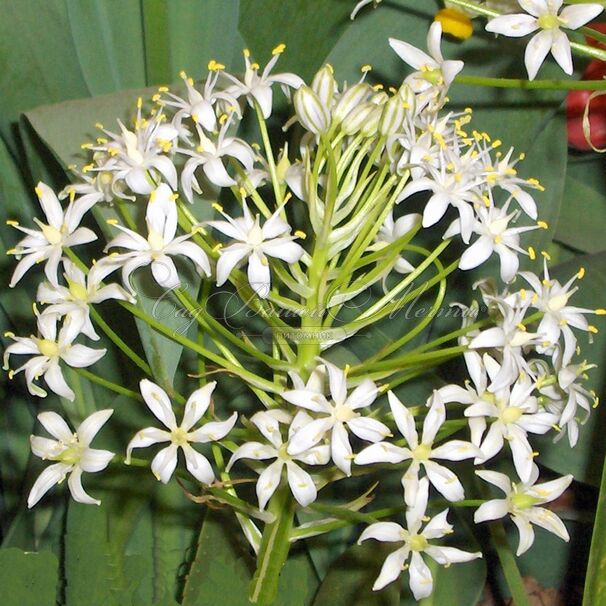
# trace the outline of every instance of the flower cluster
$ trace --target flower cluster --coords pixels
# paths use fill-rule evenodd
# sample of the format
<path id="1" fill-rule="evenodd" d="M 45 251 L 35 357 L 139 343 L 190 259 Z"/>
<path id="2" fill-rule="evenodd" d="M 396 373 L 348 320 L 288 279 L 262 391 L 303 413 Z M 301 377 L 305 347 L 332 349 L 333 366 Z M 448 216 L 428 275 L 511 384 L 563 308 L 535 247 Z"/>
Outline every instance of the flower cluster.
<path id="1" fill-rule="evenodd" d="M 472 110 L 449 111 L 447 92 L 464 63 L 442 57 L 440 22 L 429 29 L 426 52 L 393 38 L 389 45 L 413 71 L 396 88 L 369 83 L 369 65 L 355 83 L 338 83 L 331 65 L 323 66 L 308 85 L 298 75 L 272 73 L 285 45 L 278 45 L 263 71 L 246 49 L 244 78 L 227 73 L 222 64 L 211 60 L 207 80 L 200 87 L 184 73 L 180 89 L 159 88 L 147 113 L 140 98 L 133 124 L 108 131 L 87 146 L 92 158 L 58 196 L 42 183 L 36 189 L 47 223 L 36 220 L 39 231 L 12 224 L 27 235 L 11 252 L 19 259 L 10 286 L 43 263 L 45 279 L 37 291 L 37 336 L 18 337 L 5 349 L 5 368 L 13 355 L 33 356 L 10 375 L 23 371 L 31 394 L 47 396 L 39 381 L 64 399 L 76 398 L 61 369 L 92 367 L 107 351 L 75 342 L 77 338 L 98 340 L 97 328 L 145 373 L 132 399 L 145 405 L 163 426 L 139 429 L 126 447 L 125 464 L 133 463 L 132 451 L 165 444 L 149 461 L 136 459 L 164 483 L 181 473 L 208 496 L 234 508 L 247 539 L 261 559 L 289 552 L 262 548 L 270 535 L 256 526 L 260 519 L 270 529 L 276 518 L 313 506 L 326 484 L 387 469 L 401 476 L 403 495 L 397 499 L 407 526 L 381 521 L 369 525 L 360 538 L 401 544 L 386 560 L 373 588 L 382 589 L 408 567 L 410 587 L 417 600 L 430 595 L 434 581 L 422 553 L 444 566 L 482 556 L 442 543 L 453 531 L 446 509 L 427 519 L 433 496 L 458 504 L 477 487 L 464 485 L 457 467 L 478 467 L 477 476 L 504 491 L 506 499 L 486 500 L 474 514 L 477 523 L 510 515 L 520 531 L 520 554 L 533 543 L 532 523 L 568 539 L 563 523 L 542 505 L 557 497 L 571 482 L 570 476 L 539 484 L 532 436 L 553 431 L 574 446 L 596 396 L 583 385 L 590 364 L 580 358 L 576 331 L 597 332 L 585 317 L 606 312 L 569 305 L 583 271 L 563 284 L 549 275 L 546 252 L 542 276 L 520 269 L 520 257 L 538 255 L 521 242 L 526 232 L 549 227 L 539 218 L 534 194 L 544 188 L 517 172 L 521 156 L 472 126 Z M 248 409 L 238 415 L 219 397 L 211 402 L 217 383 L 205 380 L 185 399 L 170 385 L 160 385 L 147 364 L 102 319 L 99 305 L 111 299 L 145 324 L 244 382 L 254 396 Z M 90 448 L 90 442 L 113 412 L 104 409 L 83 420 L 74 434 L 56 413 L 42 413 L 38 420 L 57 441 L 32 437 L 33 454 L 52 461 L 31 490 L 29 506 L 70 473 L 69 488 L 77 502 L 96 503 L 80 486 L 80 473 L 102 471 L 114 453 Z M 410 342 L 432 322 L 452 273 L 475 269 L 494 256 L 498 260 L 503 291 L 488 279 L 475 285 L 489 314 L 472 322 L 471 306 L 460 329 L 414 347 Z M 394 340 L 365 359 L 337 365 L 331 348 L 391 317 L 422 293 L 434 293 L 433 312 L 405 333 L 394 324 Z M 235 295 L 267 323 L 272 347 L 250 336 L 240 337 L 213 316 L 184 286 L 184 274 L 197 274 L 203 299 L 214 284 Z M 140 275 L 149 277 L 194 316 L 202 338 L 195 341 L 175 332 L 137 306 L 142 293 Z M 435 389 L 419 404 L 398 396 L 397 386 L 456 357 L 462 357 L 470 379 Z M 279 83 L 293 112 L 284 127 L 293 142 L 270 140 L 266 121 L 280 111 L 271 87 Z M 248 105 L 257 119 L 262 146 L 235 135 Z M 230 474 L 246 475 L 255 472 L 257 505 L 248 502 Z M 74 249 L 108 234 L 101 256 L 88 264 Z M 548 24 L 538 1 L 524 3 L 545 32 Z M 332 523 L 307 523 L 309 534 L 330 531 Z M 500 469 L 511 474 L 485 469 L 503 450 Z M 98 383 L 124 394 L 125 389 L 97 376 Z M 80 223 L 97 218 L 99 233 Z M 188 473 L 177 469 L 180 451 Z M 221 448 L 232 454 L 224 466 Z M 549 20 L 550 36 L 560 27 Z M 351 509 L 368 504 L 357 499 Z M 121 284 L 108 281 L 120 274 Z"/>

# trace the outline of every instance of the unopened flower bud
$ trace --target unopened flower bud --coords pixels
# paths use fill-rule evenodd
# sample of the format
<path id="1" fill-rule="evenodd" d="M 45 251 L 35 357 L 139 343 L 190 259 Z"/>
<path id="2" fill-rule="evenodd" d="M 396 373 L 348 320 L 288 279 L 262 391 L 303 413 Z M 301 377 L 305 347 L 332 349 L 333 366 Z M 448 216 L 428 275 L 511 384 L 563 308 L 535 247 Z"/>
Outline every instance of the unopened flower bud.
<path id="1" fill-rule="evenodd" d="M 378 115 L 380 115 L 380 111 L 375 104 L 367 102 L 353 108 L 344 118 L 341 124 L 341 128 L 345 134 L 350 135 L 356 134 L 360 131 L 367 121 L 372 120 L 372 116 L 373 112 Z"/>
<path id="2" fill-rule="evenodd" d="M 365 136 L 368 137 L 376 136 L 381 115 L 381 108 L 378 106 L 374 106 L 373 111 L 368 115 L 367 119 L 363 124 L 360 129 L 360 133 Z"/>
<path id="3" fill-rule="evenodd" d="M 337 84 L 333 75 L 333 67 L 329 64 L 325 64 L 316 74 L 312 82 L 311 88 L 316 93 L 323 104 L 328 108 L 331 106 L 334 95 L 337 89 Z"/>
<path id="4" fill-rule="evenodd" d="M 341 122 L 357 107 L 366 100 L 372 90 L 368 84 L 361 82 L 350 87 L 343 93 L 333 112 L 333 119 L 337 122 Z"/>
<path id="5" fill-rule="evenodd" d="M 303 127 L 315 134 L 325 133 L 329 126 L 330 118 L 327 110 L 316 93 L 309 86 L 303 85 L 294 94 L 293 101 L 296 113 L 299 120 Z"/>
<path id="6" fill-rule="evenodd" d="M 379 122 L 379 131 L 382 136 L 388 136 L 394 134 L 400 129 L 405 115 L 406 109 L 405 104 L 400 95 L 397 93 L 384 104 Z"/>

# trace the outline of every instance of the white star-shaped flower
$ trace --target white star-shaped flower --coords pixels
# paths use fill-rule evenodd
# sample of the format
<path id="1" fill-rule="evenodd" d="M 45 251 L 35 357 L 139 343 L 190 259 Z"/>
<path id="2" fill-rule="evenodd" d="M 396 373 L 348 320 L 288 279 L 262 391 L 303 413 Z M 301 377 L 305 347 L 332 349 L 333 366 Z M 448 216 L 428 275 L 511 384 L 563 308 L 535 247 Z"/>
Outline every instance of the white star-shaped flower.
<path id="1" fill-rule="evenodd" d="M 256 491 L 260 508 L 264 509 L 267 503 L 278 487 L 280 483 L 283 468 L 286 467 L 287 480 L 292 494 L 300 505 L 304 507 L 316 500 L 317 490 L 311 475 L 294 461 L 302 462 L 311 465 L 325 465 L 330 459 L 330 448 L 326 445 L 313 446 L 304 451 L 292 456 L 287 452 L 289 441 L 299 429 L 310 421 L 309 415 L 303 411 L 299 412 L 291 421 L 290 416 L 282 411 L 274 411 L 268 412 L 262 411 L 253 415 L 250 420 L 267 440 L 270 444 L 265 444 L 258 442 L 246 442 L 235 451 L 227 467 L 228 471 L 238 459 L 268 460 L 273 458 L 277 459 L 260 473 L 256 486 Z M 287 441 L 283 443 L 279 422 L 290 422 Z"/>
<path id="2" fill-rule="evenodd" d="M 6 334 L 15 342 L 6 348 L 4 354 L 4 369 L 8 371 L 9 355 L 29 355 L 33 357 L 20 367 L 9 373 L 9 378 L 22 371 L 25 372 L 27 386 L 30 394 L 46 398 L 47 392 L 34 382 L 42 375 L 46 383 L 53 392 L 71 401 L 75 399 L 75 394 L 67 384 L 63 376 L 60 365 L 60 360 L 72 367 L 81 368 L 91 366 L 106 354 L 106 349 L 94 349 L 73 342 L 80 332 L 81 324 L 68 318 L 64 319 L 61 328 L 57 335 L 57 323 L 59 318 L 58 314 L 40 314 L 37 319 L 37 325 L 39 336 L 32 336 L 28 338 L 15 336 L 11 333 Z"/>
<path id="3" fill-rule="evenodd" d="M 237 419 L 237 413 L 233 413 L 231 417 L 225 421 L 219 422 L 212 421 L 206 423 L 197 429 L 192 430 L 208 409 L 216 382 L 211 382 L 193 392 L 186 402 L 182 422 L 178 425 L 169 397 L 163 389 L 151 381 L 145 379 L 140 382 L 140 390 L 147 406 L 169 431 L 152 427 L 148 427 L 139 431 L 128 444 L 126 461 L 129 465 L 132 449 L 148 447 L 157 443 L 171 442 L 168 446 L 159 451 L 152 460 L 151 469 L 158 480 L 165 484 L 170 480 L 178 462 L 178 452 L 180 448 L 184 454 L 187 469 L 197 480 L 206 485 L 211 484 L 215 478 L 214 472 L 207 458 L 195 450 L 190 444 L 195 443 L 206 443 L 221 440 L 231 431 Z"/>
<path id="4" fill-rule="evenodd" d="M 496 499 L 485 502 L 475 512 L 473 520 L 477 523 L 499 519 L 509 514 L 519 532 L 519 543 L 516 555 L 520 556 L 530 548 L 534 541 L 534 535 L 533 524 L 542 527 L 568 543 L 569 535 L 565 526 L 556 514 L 541 505 L 554 501 L 565 491 L 573 480 L 573 476 L 569 475 L 547 482 L 537 484 L 539 473 L 537 466 L 533 465 L 532 473 L 526 482 L 515 484 L 506 474 L 485 470 L 477 470 L 476 474 L 481 478 L 497 487 L 507 496 L 503 499 Z"/>
<path id="5" fill-rule="evenodd" d="M 388 463 L 397 464 L 410 459 L 411 464 L 402 477 L 405 501 L 408 506 L 413 506 L 416 501 L 419 488 L 419 472 L 423 466 L 430 482 L 447 500 L 458 501 L 464 499 L 464 489 L 456 475 L 449 469 L 438 463 L 433 459 L 456 461 L 478 457 L 482 454 L 478 448 L 469 442 L 458 440 L 451 440 L 438 446 L 433 445 L 436 436 L 446 419 L 445 407 L 437 391 L 430 399 L 430 408 L 425 418 L 421 438 L 415 427 L 415 419 L 409 409 L 390 391 L 388 395 L 390 407 L 398 429 L 407 442 L 407 447 L 401 447 L 388 442 L 375 443 L 361 451 L 354 459 L 354 464 L 363 465 L 377 463 Z"/>
<path id="6" fill-rule="evenodd" d="M 271 275 L 268 257 L 273 257 L 289 263 L 296 263 L 304 253 L 304 249 L 294 241 L 295 237 L 290 235 L 291 227 L 279 216 L 280 208 L 261 226 L 259 214 L 253 217 L 245 202 L 243 208 L 243 216 L 234 219 L 221 210 L 226 221 L 210 221 L 206 223 L 236 241 L 220 250 L 220 255 L 217 265 L 217 286 L 224 284 L 236 265 L 246 257 L 248 265 L 248 281 L 255 292 L 262 298 L 268 298 L 271 285 Z"/>
<path id="7" fill-rule="evenodd" d="M 93 413 L 82 422 L 74 433 L 58 414 L 53 412 L 45 412 L 38 415 L 38 420 L 56 440 L 32 435 L 30 439 L 32 452 L 37 457 L 54 462 L 41 473 L 32 487 L 28 497 L 28 507 L 32 508 L 54 484 L 60 484 L 69 473 L 68 486 L 71 494 L 76 502 L 100 505 L 100 501 L 89 496 L 82 487 L 81 478 L 82 472 L 95 473 L 105 469 L 115 454 L 109 451 L 90 448 L 90 443 L 112 414 L 112 408 Z"/>
<path id="8" fill-rule="evenodd" d="M 108 243 L 105 250 L 116 247 L 133 251 L 114 256 L 106 262 L 122 264 L 122 278 L 124 285 L 132 291 L 129 280 L 131 273 L 140 267 L 151 265 L 152 275 L 158 284 L 166 288 L 173 288 L 179 285 L 180 281 L 175 265 L 170 256 L 184 256 L 193 261 L 197 268 L 207 276 L 211 273 L 209 260 L 204 251 L 194 243 L 188 241 L 192 234 L 187 234 L 176 237 L 178 215 L 174 195 L 170 188 L 165 184 L 161 184 L 150 196 L 146 212 L 147 238 L 134 231 L 119 225 L 113 225 L 122 232 Z"/>
<path id="9" fill-rule="evenodd" d="M 420 482 L 415 505 L 406 512 L 407 529 L 394 522 L 381 522 L 370 525 L 361 535 L 358 544 L 371 538 L 381 542 L 402 543 L 401 547 L 387 556 L 380 573 L 373 586 L 373 591 L 378 591 L 398 578 L 403 570 L 409 569 L 409 586 L 416 600 L 420 600 L 432 594 L 433 587 L 432 573 L 422 557 L 423 552 L 444 567 L 456 563 L 466 562 L 482 557 L 480 552 L 468 552 L 452 547 L 434 545 L 433 541 L 453 533 L 452 526 L 447 522 L 448 508 L 427 521 L 426 514 L 429 485 L 427 478 L 423 478 Z"/>
<path id="10" fill-rule="evenodd" d="M 486 31 L 510 37 L 522 37 L 538 30 L 541 30 L 532 37 L 526 48 L 525 57 L 525 63 L 529 78 L 533 80 L 549 51 L 560 66 L 568 75 L 572 74 L 573 68 L 570 45 L 568 38 L 561 28 L 575 30 L 592 20 L 603 11 L 603 7 L 597 4 L 577 4 L 565 7 L 560 11 L 564 0 L 518 0 L 520 7 L 527 12 L 499 16 L 490 20 L 486 26 Z"/>
<path id="11" fill-rule="evenodd" d="M 70 317 L 71 321 L 81 326 L 80 331 L 93 340 L 100 339 L 90 320 L 90 305 L 100 303 L 110 299 L 134 302 L 133 297 L 123 288 L 117 284 L 101 285 L 104 279 L 119 267 L 118 263 L 113 263 L 111 258 L 107 258 L 105 262 L 99 262 L 94 264 L 90 271 L 86 274 L 71 261 L 67 258 L 63 258 L 64 277 L 68 286 L 59 285 L 55 286 L 47 282 L 40 284 L 37 291 L 37 301 L 47 306 L 42 314 L 56 314 Z"/>
<path id="12" fill-rule="evenodd" d="M 330 432 L 331 458 L 340 470 L 349 476 L 351 472 L 351 463 L 353 459 L 352 448 L 349 440 L 348 429 L 361 439 L 372 442 L 377 442 L 392 434 L 388 427 L 376 419 L 362 416 L 357 410 L 370 406 L 377 397 L 377 387 L 371 379 L 365 379 L 348 396 L 346 374 L 347 373 L 325 360 L 323 364 L 328 372 L 331 400 L 314 389 L 300 388 L 285 392 L 281 395 L 287 402 L 321 415 L 314 419 L 309 416 L 309 422 L 301 426 L 289 441 L 288 455 L 299 455 L 321 441 L 328 432 Z"/>
<path id="13" fill-rule="evenodd" d="M 45 268 L 45 274 L 50 283 L 54 286 L 58 286 L 58 266 L 63 253 L 63 249 L 91 242 L 97 239 L 97 235 L 90 229 L 83 227 L 78 227 L 84 215 L 96 201 L 82 198 L 76 200 L 72 200 L 64 211 L 55 193 L 45 183 L 39 182 L 35 190 L 48 223 L 44 223 L 35 217 L 34 220 L 39 227 L 40 231 L 28 228 L 22 227 L 15 221 L 9 221 L 9 224 L 27 235 L 15 247 L 7 252 L 20 260 L 12 276 L 9 286 L 14 287 L 22 277 L 33 265 L 46 261 Z"/>

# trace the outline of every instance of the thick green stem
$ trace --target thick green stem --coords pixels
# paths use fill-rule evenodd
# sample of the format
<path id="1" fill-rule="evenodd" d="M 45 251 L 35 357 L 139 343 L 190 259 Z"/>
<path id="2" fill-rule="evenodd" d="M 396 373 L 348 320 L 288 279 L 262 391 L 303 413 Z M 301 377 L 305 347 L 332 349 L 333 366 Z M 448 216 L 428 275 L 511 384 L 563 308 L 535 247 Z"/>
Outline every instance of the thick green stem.
<path id="1" fill-rule="evenodd" d="M 262 606 L 273 604 L 277 594 L 280 573 L 287 559 L 290 548 L 290 538 L 293 525 L 295 508 L 288 485 L 283 485 L 276 492 L 270 502 L 268 510 L 276 516 L 275 522 L 266 524 L 263 532 L 260 549 L 257 560 L 257 567 L 250 587 L 249 600 L 253 603 Z"/>

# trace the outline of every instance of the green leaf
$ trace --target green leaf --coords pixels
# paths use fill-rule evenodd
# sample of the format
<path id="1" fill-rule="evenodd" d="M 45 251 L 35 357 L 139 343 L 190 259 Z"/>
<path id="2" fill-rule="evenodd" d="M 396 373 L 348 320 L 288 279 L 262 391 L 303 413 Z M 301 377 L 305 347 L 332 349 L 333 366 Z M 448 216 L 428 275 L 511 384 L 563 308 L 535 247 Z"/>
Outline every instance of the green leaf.
<path id="1" fill-rule="evenodd" d="M 604 193 L 571 175 L 567 173 L 561 212 L 555 235 L 556 240 L 578 251 L 585 253 L 596 253 L 606 249 L 606 244 L 604 237 L 604 225 L 606 221 L 606 197 Z"/>
<path id="2" fill-rule="evenodd" d="M 72 37 L 78 59 L 87 85 L 92 95 L 99 95 L 122 89 L 146 86 L 144 51 L 143 44 L 141 7 L 139 2 L 128 1 L 117 3 L 82 2 L 77 0 L 66 0 L 67 14 Z"/>
<path id="3" fill-rule="evenodd" d="M 0 584 L 3 606 L 54 606 L 56 602 L 56 597 L 58 578 L 58 560 L 54 554 L 47 551 L 35 553 L 31 552 L 24 552 L 16 548 L 0 549 Z"/>
<path id="4" fill-rule="evenodd" d="M 287 48 L 279 63 L 277 71 L 294 71 L 305 79 L 309 79 L 322 64 L 333 47 L 334 43 L 349 26 L 349 14 L 352 7 L 345 2 L 326 2 L 322 0 L 308 0 L 304 3 L 297 0 L 241 0 L 240 7 L 239 30 L 257 61 L 267 61 L 273 48 L 280 43 L 285 43 Z"/>
<path id="5" fill-rule="evenodd" d="M 605 451 L 603 436 L 606 429 L 606 416 L 602 407 L 593 410 L 587 424 L 581 427 L 579 439 L 575 448 L 570 448 L 566 435 L 558 443 L 553 443 L 553 435 L 539 436 L 533 441 L 540 453 L 537 461 L 561 474 L 573 474 L 578 481 L 599 485 Z M 550 270 L 550 275 L 563 283 L 575 274 L 582 265 L 586 270 L 586 276 L 579 284 L 579 289 L 570 300 L 571 305 L 593 309 L 603 306 L 606 289 L 606 252 L 598 254 L 578 257 L 574 260 L 557 266 Z M 600 333 L 594 336 L 592 345 L 588 344 L 588 337 L 579 331 L 577 333 L 582 354 L 588 361 L 600 364 L 606 359 L 606 328 L 602 317 L 596 317 L 595 322 L 600 329 Z M 604 394 L 606 386 L 605 376 L 602 367 L 588 371 L 589 379 L 586 384 L 588 388 L 593 389 L 599 394 Z"/>
<path id="6" fill-rule="evenodd" d="M 246 552 L 241 543 L 242 534 L 232 514 L 208 510 L 199 537 L 196 555 L 193 561 L 184 586 L 182 606 L 196 606 L 202 603 L 219 604 L 226 606 L 248 606 L 248 587 L 254 565 L 252 558 L 245 556 Z"/>
<path id="7" fill-rule="evenodd" d="M 389 585 L 380 592 L 373 592 L 371 588 L 380 571 L 384 558 L 393 550 L 393 546 L 368 542 L 362 545 L 356 545 L 350 548 L 334 563 L 320 586 L 312 606 L 399 606 L 401 581 L 397 581 Z"/>
<path id="8" fill-rule="evenodd" d="M 592 606 L 606 603 L 606 464 L 603 469 L 600 491 L 597 507 L 585 584 L 585 589 L 583 599 L 583 606 Z"/>

